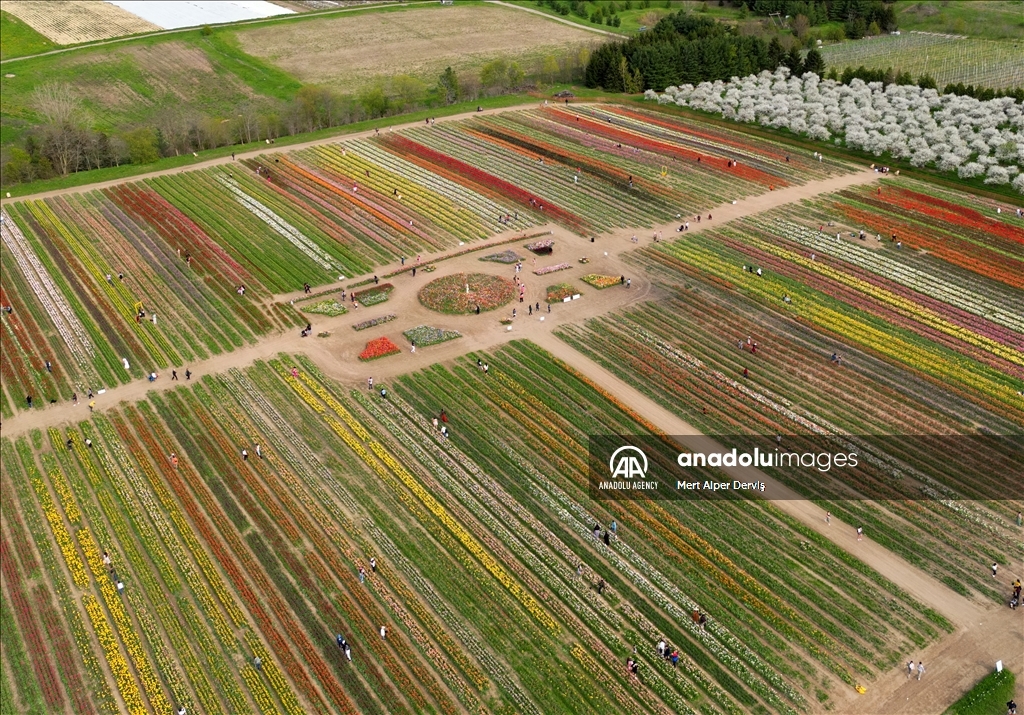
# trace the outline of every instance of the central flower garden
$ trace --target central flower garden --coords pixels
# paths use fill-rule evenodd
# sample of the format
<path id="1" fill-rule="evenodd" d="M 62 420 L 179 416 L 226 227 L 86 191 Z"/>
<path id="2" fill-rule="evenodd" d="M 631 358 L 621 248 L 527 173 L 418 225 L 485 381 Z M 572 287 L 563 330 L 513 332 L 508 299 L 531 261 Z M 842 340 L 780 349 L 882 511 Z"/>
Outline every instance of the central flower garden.
<path id="1" fill-rule="evenodd" d="M 457 273 L 433 280 L 421 289 L 418 295 L 419 301 L 425 306 L 440 313 L 455 314 L 473 313 L 478 305 L 481 311 L 492 310 L 507 304 L 512 301 L 515 295 L 515 287 L 512 281 L 496 276 L 478 273 Z"/>

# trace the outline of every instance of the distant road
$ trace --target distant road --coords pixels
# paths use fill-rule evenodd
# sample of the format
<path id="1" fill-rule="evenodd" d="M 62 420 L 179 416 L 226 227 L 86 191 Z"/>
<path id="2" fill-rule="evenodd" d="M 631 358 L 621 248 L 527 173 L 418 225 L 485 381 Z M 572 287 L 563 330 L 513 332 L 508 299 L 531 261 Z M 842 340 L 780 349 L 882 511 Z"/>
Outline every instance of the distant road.
<path id="1" fill-rule="evenodd" d="M 218 24 L 216 27 L 256 25 L 279 21 L 283 18 L 301 18 L 323 16 L 368 9 L 374 9 L 392 6 L 409 7 L 415 5 L 432 5 L 437 3 L 432 0 L 411 0 L 400 4 L 393 2 L 354 6 L 286 15 L 279 15 L 263 18 Z M 10 63 L 51 55 L 75 51 L 81 49 L 126 42 L 141 39 L 194 31 L 201 25 L 191 27 L 170 29 L 101 40 L 64 47 L 37 54 L 0 60 L 0 66 L 5 66 Z"/>
<path id="2" fill-rule="evenodd" d="M 559 22 L 573 27 L 608 36 L 620 39 L 629 39 L 629 36 L 585 25 L 569 20 L 558 17 L 542 11 L 509 3 L 498 0 L 485 0 L 485 2 L 539 15 L 553 21 Z"/>

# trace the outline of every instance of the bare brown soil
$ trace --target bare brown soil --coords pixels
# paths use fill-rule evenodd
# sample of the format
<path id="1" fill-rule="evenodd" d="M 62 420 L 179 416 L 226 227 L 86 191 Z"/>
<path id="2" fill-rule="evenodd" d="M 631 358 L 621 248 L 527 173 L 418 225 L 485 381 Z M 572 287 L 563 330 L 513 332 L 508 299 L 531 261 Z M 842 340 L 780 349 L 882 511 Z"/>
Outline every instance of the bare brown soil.
<path id="1" fill-rule="evenodd" d="M 145 32 L 157 31 L 161 28 L 112 4 L 98 0 L 62 0 L 58 2 L 39 0 L 4 0 L 3 9 L 22 20 L 42 35 L 59 44 L 74 44 Z"/>
<path id="2" fill-rule="evenodd" d="M 551 21 L 545 17 L 495 6 L 455 7 L 432 7 L 350 16 L 239 31 L 237 36 L 244 51 L 274 64 L 302 81 L 328 85 L 345 90 L 357 88 L 376 76 L 408 75 L 433 78 L 449 65 L 457 68 L 477 65 L 497 57 L 515 58 L 534 57 L 563 50 L 574 44 L 589 44 L 600 40 L 600 35 Z"/>

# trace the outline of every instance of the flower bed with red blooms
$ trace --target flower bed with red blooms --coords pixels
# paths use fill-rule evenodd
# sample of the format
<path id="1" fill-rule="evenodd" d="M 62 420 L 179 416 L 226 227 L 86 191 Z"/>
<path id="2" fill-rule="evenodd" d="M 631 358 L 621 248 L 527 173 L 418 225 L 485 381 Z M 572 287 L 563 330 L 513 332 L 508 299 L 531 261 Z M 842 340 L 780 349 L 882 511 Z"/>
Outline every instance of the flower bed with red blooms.
<path id="1" fill-rule="evenodd" d="M 930 235 L 927 230 L 903 220 L 896 222 L 888 215 L 881 215 L 843 204 L 837 204 L 837 208 L 848 218 L 867 227 L 876 232 L 896 232 L 899 240 L 909 248 L 922 249 L 953 264 L 1018 288 L 1024 288 L 1024 277 L 1019 270 L 1019 262 L 1000 252 L 992 250 L 944 231 L 937 235 Z"/>
<path id="2" fill-rule="evenodd" d="M 434 171 L 439 167 L 443 167 L 462 179 L 461 183 L 471 182 L 470 188 L 518 202 L 527 207 L 533 206 L 533 202 L 544 207 L 544 212 L 553 219 L 579 230 L 586 230 L 587 224 L 581 217 L 551 204 L 551 202 L 511 183 L 400 135 L 395 134 L 387 137 L 383 142 L 405 159 Z"/>
<path id="3" fill-rule="evenodd" d="M 373 360 L 397 353 L 402 351 L 397 345 L 387 337 L 383 336 L 368 342 L 365 348 L 358 356 L 360 360 L 367 361 Z"/>
<path id="4" fill-rule="evenodd" d="M 436 279 L 422 288 L 418 295 L 420 302 L 430 309 L 449 314 L 461 314 L 475 312 L 477 305 L 483 311 L 498 308 L 512 301 L 515 296 L 516 289 L 512 281 L 496 276 L 478 273 L 458 273 Z M 469 292 L 465 291 L 468 284 Z"/>
<path id="5" fill-rule="evenodd" d="M 667 141 L 652 139 L 616 126 L 577 115 L 571 115 L 559 109 L 549 109 L 544 112 L 564 123 L 576 125 L 589 132 L 619 142 L 624 142 L 636 148 L 693 162 L 702 157 L 701 153 Z M 727 160 L 717 159 L 719 165 L 715 166 L 709 161 L 701 169 L 724 168 L 726 172 L 763 185 L 787 186 L 788 182 L 781 178 L 742 164 L 731 167 L 725 167 Z"/>
<path id="6" fill-rule="evenodd" d="M 977 211 L 964 206 L 960 206 L 932 196 L 901 188 L 887 192 L 890 201 L 899 207 L 923 214 L 933 218 L 959 226 L 979 230 L 991 235 L 996 235 L 1018 243 L 1024 243 L 1024 228 L 1011 225 L 983 215 Z"/>

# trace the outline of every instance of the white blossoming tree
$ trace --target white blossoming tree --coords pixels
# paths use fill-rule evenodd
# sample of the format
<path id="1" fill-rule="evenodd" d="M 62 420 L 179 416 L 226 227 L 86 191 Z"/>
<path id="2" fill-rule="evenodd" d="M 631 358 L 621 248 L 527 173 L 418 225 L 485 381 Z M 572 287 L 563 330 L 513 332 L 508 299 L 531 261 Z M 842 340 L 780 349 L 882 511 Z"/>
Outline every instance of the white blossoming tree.
<path id="1" fill-rule="evenodd" d="M 867 83 L 856 79 L 847 85 L 809 73 L 797 78 L 784 66 L 773 72 L 767 71 L 741 78 L 668 88 L 662 93 L 647 91 L 646 99 L 716 113 L 731 120 L 787 129 L 819 141 L 830 141 L 876 155 L 905 159 L 917 167 L 933 166 L 943 171 L 956 171 L 961 178 L 984 177 L 987 184 L 1010 184 L 1024 194 L 1024 106 L 1008 97 L 984 101 L 909 85 Z"/>

